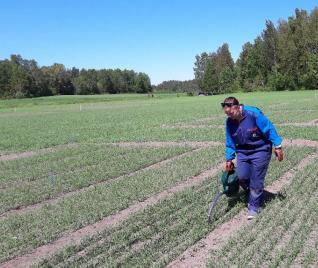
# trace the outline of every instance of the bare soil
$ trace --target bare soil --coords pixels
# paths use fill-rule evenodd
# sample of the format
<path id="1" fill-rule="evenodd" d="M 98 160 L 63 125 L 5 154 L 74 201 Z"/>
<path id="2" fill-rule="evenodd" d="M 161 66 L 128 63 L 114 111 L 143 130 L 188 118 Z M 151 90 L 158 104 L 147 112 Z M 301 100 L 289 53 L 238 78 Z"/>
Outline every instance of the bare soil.
<path id="1" fill-rule="evenodd" d="M 308 122 L 290 123 L 286 123 L 276 124 L 279 126 L 297 126 L 301 127 L 314 126 L 318 126 L 318 119 L 313 120 Z"/>
<path id="2" fill-rule="evenodd" d="M 194 141 L 174 142 L 170 142 L 151 141 L 147 142 L 127 142 L 111 143 L 109 144 L 121 147 L 142 147 L 161 148 L 177 146 L 184 146 L 197 147 L 201 147 L 218 146 L 223 144 L 223 143 L 215 141 Z"/>
<path id="3" fill-rule="evenodd" d="M 53 147 L 40 149 L 35 151 L 24 151 L 26 152 L 8 154 L 0 155 L 0 161 L 6 161 L 13 160 L 30 157 L 37 155 L 53 152 L 60 150 L 65 148 L 78 146 L 78 144 L 74 143 L 69 143 L 71 144 L 60 145 Z"/>
<path id="4" fill-rule="evenodd" d="M 224 129 L 224 125 L 206 125 L 202 124 L 198 125 L 185 124 L 183 125 L 162 125 L 162 128 L 171 129 L 183 129 L 181 128 L 195 129 L 210 128 L 214 129 L 218 128 L 219 129 Z"/>
<path id="5" fill-rule="evenodd" d="M 318 141 L 307 140 L 303 139 L 284 139 L 283 142 L 283 146 L 298 146 L 302 147 L 305 146 L 318 148 Z"/>

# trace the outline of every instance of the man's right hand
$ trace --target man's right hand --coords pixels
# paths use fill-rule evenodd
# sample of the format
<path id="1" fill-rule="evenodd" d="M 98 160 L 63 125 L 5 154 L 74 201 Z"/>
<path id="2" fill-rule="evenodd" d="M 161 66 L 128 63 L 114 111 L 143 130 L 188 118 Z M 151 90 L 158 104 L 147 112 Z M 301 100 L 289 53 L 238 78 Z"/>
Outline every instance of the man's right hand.
<path id="1" fill-rule="evenodd" d="M 284 155 L 282 151 L 282 148 L 275 148 L 274 151 L 276 156 L 278 160 L 278 161 L 282 161 L 284 159 Z"/>
<path id="2" fill-rule="evenodd" d="M 226 164 L 225 169 L 228 173 L 229 172 L 234 170 L 234 163 L 230 160 L 231 161 L 226 161 Z"/>

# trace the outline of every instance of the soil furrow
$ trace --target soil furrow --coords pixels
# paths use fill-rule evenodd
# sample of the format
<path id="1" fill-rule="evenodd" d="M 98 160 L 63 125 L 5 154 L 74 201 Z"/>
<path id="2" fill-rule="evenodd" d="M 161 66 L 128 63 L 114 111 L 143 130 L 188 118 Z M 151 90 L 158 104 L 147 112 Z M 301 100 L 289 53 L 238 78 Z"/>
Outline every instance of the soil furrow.
<path id="1" fill-rule="evenodd" d="M 224 125 L 189 125 L 191 124 L 187 125 L 186 124 L 184 125 L 162 125 L 162 128 L 169 129 L 180 129 L 178 128 L 183 129 L 181 128 L 190 129 L 196 129 L 209 128 L 216 129 L 216 128 L 220 129 L 224 129 Z"/>
<path id="2" fill-rule="evenodd" d="M 0 155 L 0 161 L 6 161 L 13 160 L 30 157 L 46 153 L 54 152 L 61 149 L 65 149 L 65 148 L 78 146 L 79 145 L 75 143 L 72 143 L 68 144 L 58 145 L 54 147 L 40 149 L 35 151 L 27 151 L 19 153 L 14 153 L 10 154 Z"/>
<path id="3" fill-rule="evenodd" d="M 298 126 L 302 127 L 311 126 L 318 126 L 318 119 L 314 119 L 314 120 L 307 122 L 291 123 L 293 122 L 289 123 L 285 123 L 277 124 L 275 125 L 282 126 Z"/>
<path id="4" fill-rule="evenodd" d="M 109 143 L 109 145 L 112 145 L 122 147 L 147 147 L 158 148 L 176 146 L 182 146 L 199 147 L 203 147 L 216 146 L 223 145 L 223 143 L 216 141 L 179 141 L 181 142 L 175 141 L 169 141 L 165 142 L 155 141 L 151 141 L 147 142 L 127 142 Z"/>
<path id="5" fill-rule="evenodd" d="M 303 139 L 284 139 L 283 142 L 283 146 L 306 146 L 318 148 L 318 141 L 315 141 Z"/>

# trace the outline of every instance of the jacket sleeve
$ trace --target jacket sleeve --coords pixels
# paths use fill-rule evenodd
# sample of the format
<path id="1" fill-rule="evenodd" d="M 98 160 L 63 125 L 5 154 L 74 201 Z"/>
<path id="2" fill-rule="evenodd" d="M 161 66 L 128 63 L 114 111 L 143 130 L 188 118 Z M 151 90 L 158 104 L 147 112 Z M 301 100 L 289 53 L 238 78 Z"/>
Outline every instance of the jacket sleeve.
<path id="1" fill-rule="evenodd" d="M 270 120 L 259 110 L 256 114 L 256 123 L 259 128 L 262 132 L 265 137 L 272 142 L 275 147 L 281 145 L 282 141 L 282 139 L 278 134 L 274 126 Z"/>
<path id="2" fill-rule="evenodd" d="M 233 140 L 228 130 L 228 127 L 226 122 L 225 126 L 226 140 L 226 151 L 225 149 L 226 155 L 226 159 L 227 161 L 232 160 L 235 158 L 236 151 L 235 150 L 235 145 Z"/>

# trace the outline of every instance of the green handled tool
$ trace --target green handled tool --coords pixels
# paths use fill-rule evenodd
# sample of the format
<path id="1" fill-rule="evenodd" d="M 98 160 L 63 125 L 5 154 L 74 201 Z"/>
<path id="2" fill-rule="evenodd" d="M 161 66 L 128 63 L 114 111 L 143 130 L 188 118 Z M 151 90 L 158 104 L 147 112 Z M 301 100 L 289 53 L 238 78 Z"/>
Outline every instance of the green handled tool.
<path id="1" fill-rule="evenodd" d="M 212 212 L 217 203 L 222 195 L 224 194 L 228 197 L 232 197 L 236 195 L 239 191 L 239 181 L 236 173 L 234 168 L 234 170 L 229 172 L 228 171 L 224 171 L 221 176 L 220 180 L 223 186 L 223 191 L 217 194 L 210 204 L 208 215 L 208 222 L 212 222 L 211 221 Z"/>

